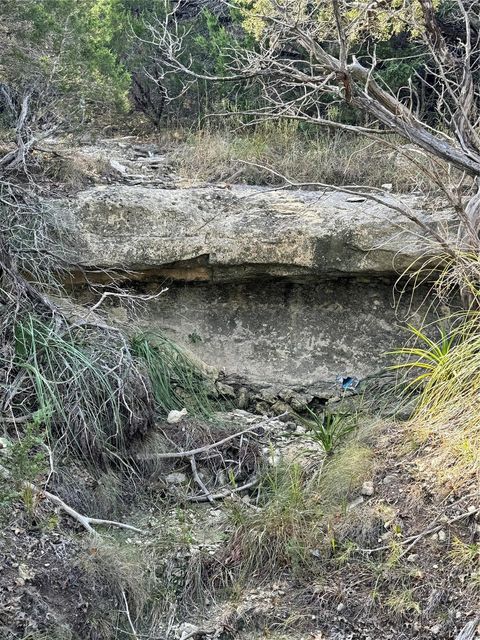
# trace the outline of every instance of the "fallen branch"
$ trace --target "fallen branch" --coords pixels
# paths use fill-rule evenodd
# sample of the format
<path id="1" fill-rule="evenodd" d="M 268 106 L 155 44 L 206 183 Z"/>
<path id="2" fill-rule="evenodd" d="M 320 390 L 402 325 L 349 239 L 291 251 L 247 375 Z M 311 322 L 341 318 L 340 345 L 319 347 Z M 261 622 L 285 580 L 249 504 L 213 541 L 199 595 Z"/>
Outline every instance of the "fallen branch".
<path id="1" fill-rule="evenodd" d="M 436 526 L 426 530 L 417 535 L 412 538 L 410 538 L 411 542 L 405 550 L 400 554 L 399 559 L 406 555 L 419 541 L 428 535 L 433 534 L 441 530 L 443 526 L 448 526 L 458 521 L 466 518 L 480 512 L 480 508 L 465 512 L 451 519 L 445 523 L 440 524 Z"/>
<path id="2" fill-rule="evenodd" d="M 231 435 L 217 442 L 212 443 L 199 448 L 187 451 L 171 452 L 163 453 L 141 454 L 136 456 L 136 460 L 151 460 L 172 459 L 191 458 L 191 457 L 218 447 L 230 441 L 247 433 L 252 433 L 253 435 L 257 435 L 250 427 L 240 432 Z"/>
<path id="3" fill-rule="evenodd" d="M 127 599 L 124 591 L 122 589 L 122 595 L 125 606 L 125 613 L 131 630 L 132 636 L 134 640 L 139 640 L 139 637 L 136 631 L 133 623 L 131 617 Z"/>
<path id="4" fill-rule="evenodd" d="M 144 531 L 138 528 L 128 524 L 116 521 L 93 518 L 81 514 L 68 505 L 59 497 L 46 491 L 40 489 L 29 483 L 22 483 L 24 487 L 27 486 L 41 497 L 45 498 L 49 501 L 56 505 L 77 521 L 90 533 L 97 534 L 96 530 L 90 525 L 101 525 L 112 526 L 129 530 L 139 533 L 144 533 Z"/>
<path id="5" fill-rule="evenodd" d="M 27 416 L 13 417 L 6 417 L 0 416 L 0 423 L 11 424 L 15 425 L 16 424 L 24 424 L 32 420 L 33 416 L 33 413 Z"/>
<path id="6" fill-rule="evenodd" d="M 467 623 L 456 637 L 455 640 L 473 640 L 477 632 L 478 626 L 480 623 L 480 616 L 477 616 L 476 618 Z"/>
<path id="7" fill-rule="evenodd" d="M 203 482 L 198 473 L 195 458 L 194 456 L 190 456 L 190 463 L 192 471 L 193 476 L 195 481 L 201 489 L 203 491 L 205 500 L 207 500 L 212 504 L 216 503 L 214 498 L 206 486 Z"/>
<path id="8" fill-rule="evenodd" d="M 214 500 L 218 500 L 223 499 L 229 497 L 233 494 L 246 490 L 255 486 L 258 484 L 259 480 L 256 478 L 251 481 L 241 486 L 226 490 L 222 492 L 215 494 L 210 494 L 210 497 Z M 186 499 L 191 502 L 203 502 L 207 501 L 207 497 L 203 495 L 201 496 L 190 496 Z"/>
<path id="9" fill-rule="evenodd" d="M 138 528 L 128 524 L 116 521 L 94 518 L 81 514 L 67 504 L 59 497 L 47 491 L 42 489 L 27 481 L 23 481 L 21 484 L 22 487 L 28 489 L 38 496 L 47 500 L 61 509 L 78 522 L 91 534 L 98 534 L 92 525 L 101 525 L 112 526 L 129 530 L 139 533 L 144 533 L 144 531 Z M 5 479 L 9 479 L 11 476 L 10 472 L 4 467 L 0 466 L 0 473 Z"/>
<path id="10" fill-rule="evenodd" d="M 408 545 L 397 558 L 399 559 L 406 555 L 419 541 L 429 535 L 436 533 L 446 526 L 449 526 L 461 520 L 474 515 L 480 512 L 480 507 L 464 512 L 445 522 L 429 528 L 419 533 L 405 539 L 398 544 L 403 545 Z M 359 549 L 357 550 L 363 553 L 374 553 L 392 549 L 388 544 L 383 546 L 370 549 Z"/>

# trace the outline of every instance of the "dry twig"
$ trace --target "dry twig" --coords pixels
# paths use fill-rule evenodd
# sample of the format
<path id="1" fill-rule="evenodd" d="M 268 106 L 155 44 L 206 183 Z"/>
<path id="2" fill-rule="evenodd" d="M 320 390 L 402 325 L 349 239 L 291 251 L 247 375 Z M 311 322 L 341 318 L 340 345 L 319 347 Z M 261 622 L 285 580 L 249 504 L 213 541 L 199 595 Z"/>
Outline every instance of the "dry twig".
<path id="1" fill-rule="evenodd" d="M 111 526 L 121 528 L 139 533 L 144 533 L 144 531 L 138 528 L 128 524 L 116 521 L 94 518 L 82 514 L 71 507 L 59 497 L 49 492 L 38 487 L 32 483 L 27 481 L 22 481 L 21 486 L 30 490 L 41 499 L 46 499 L 50 502 L 58 507 L 82 525 L 82 527 L 92 534 L 99 534 L 91 525 L 100 525 Z M 10 479 L 10 472 L 4 467 L 0 465 L 0 474 L 6 479 Z"/>
<path id="2" fill-rule="evenodd" d="M 428 528 L 419 533 L 406 538 L 398 543 L 401 545 L 408 545 L 398 557 L 399 559 L 403 557 L 422 539 L 439 531 L 445 526 L 449 526 L 459 521 L 474 515 L 480 512 L 480 507 L 464 512 L 450 519 L 443 523 Z M 390 550 L 392 548 L 388 545 L 384 545 L 382 546 L 370 549 L 358 549 L 359 552 L 370 554 L 373 553 Z"/>
<path id="3" fill-rule="evenodd" d="M 191 457 L 211 450 L 247 433 L 251 433 L 253 435 L 257 435 L 251 427 L 231 435 L 221 440 L 195 449 L 187 451 L 171 452 L 163 453 L 141 454 L 136 456 L 136 459 L 145 461 L 150 460 L 172 459 L 191 458 Z"/>

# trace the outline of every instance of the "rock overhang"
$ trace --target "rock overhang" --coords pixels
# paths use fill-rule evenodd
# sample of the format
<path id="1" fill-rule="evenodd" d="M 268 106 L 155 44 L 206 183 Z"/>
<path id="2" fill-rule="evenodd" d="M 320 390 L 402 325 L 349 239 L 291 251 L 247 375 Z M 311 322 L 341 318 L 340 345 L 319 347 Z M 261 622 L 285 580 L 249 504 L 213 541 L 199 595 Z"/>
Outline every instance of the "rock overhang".
<path id="1" fill-rule="evenodd" d="M 415 224 L 383 205 L 369 201 L 351 203 L 345 194 L 334 192 L 327 193 L 271 191 L 252 187 L 168 189 L 149 188 L 144 186 L 115 185 L 106 187 L 96 187 L 79 193 L 74 201 L 58 201 L 48 205 L 55 208 L 60 231 L 66 239 L 71 263 L 92 273 L 97 270 L 126 279 L 129 273 L 133 280 L 168 277 L 173 280 L 225 282 L 259 278 L 326 279 L 344 276 L 390 276 L 404 272 L 424 257 L 434 255 L 431 245 Z M 446 212 L 437 213 L 434 217 L 418 212 L 427 224 L 435 225 L 450 218 Z M 410 197 L 410 205 L 418 207 L 419 203 Z"/>

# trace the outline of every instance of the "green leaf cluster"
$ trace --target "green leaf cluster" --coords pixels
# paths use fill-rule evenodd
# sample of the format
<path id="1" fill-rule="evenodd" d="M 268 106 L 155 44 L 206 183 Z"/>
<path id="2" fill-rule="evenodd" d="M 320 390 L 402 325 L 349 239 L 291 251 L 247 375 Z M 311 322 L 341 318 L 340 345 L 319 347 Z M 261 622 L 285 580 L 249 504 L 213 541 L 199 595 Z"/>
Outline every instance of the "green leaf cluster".
<path id="1" fill-rule="evenodd" d="M 74 104 L 84 117 L 97 110 L 126 109 L 130 75 L 121 60 L 116 45 L 127 26 L 122 0 L 22 0 L 22 2 L 8 2 L 0 4 L 0 20 L 4 23 L 0 33 L 0 42 L 3 50 L 0 65 L 1 80 L 20 91 L 26 87 L 37 86 L 38 90 L 55 96 L 57 111 L 63 106 L 66 113 Z"/>

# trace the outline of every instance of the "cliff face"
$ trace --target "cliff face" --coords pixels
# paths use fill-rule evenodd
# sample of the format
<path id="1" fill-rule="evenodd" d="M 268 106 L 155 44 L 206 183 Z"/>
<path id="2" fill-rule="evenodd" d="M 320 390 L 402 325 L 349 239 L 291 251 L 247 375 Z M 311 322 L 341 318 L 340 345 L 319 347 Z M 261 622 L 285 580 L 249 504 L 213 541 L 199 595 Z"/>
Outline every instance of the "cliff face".
<path id="1" fill-rule="evenodd" d="M 399 274 L 415 265 L 428 253 L 427 244 L 414 225 L 384 206 L 338 193 L 272 191 L 250 187 L 216 188 L 212 186 L 170 189 L 120 184 L 81 191 L 74 200 L 54 202 L 61 229 L 70 244 L 69 260 L 79 266 L 71 269 L 72 282 L 79 285 L 84 277 L 105 283 L 114 281 L 152 293 L 167 285 L 168 291 L 146 305 L 138 326 L 163 330 L 203 359 L 231 376 L 260 384 L 327 390 L 337 374 L 369 375 L 385 365 L 385 352 L 403 342 L 399 323 L 415 310 L 423 296 L 421 291 L 395 298 L 392 286 Z M 435 225 L 448 216 L 436 214 Z M 434 224 L 432 217 L 424 213 L 426 222 Z M 413 198 L 408 203 L 414 208 L 417 204 Z"/>

